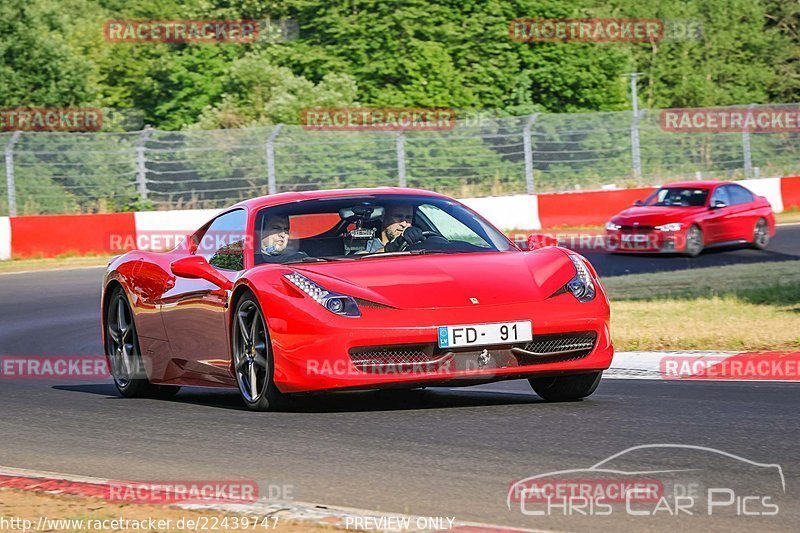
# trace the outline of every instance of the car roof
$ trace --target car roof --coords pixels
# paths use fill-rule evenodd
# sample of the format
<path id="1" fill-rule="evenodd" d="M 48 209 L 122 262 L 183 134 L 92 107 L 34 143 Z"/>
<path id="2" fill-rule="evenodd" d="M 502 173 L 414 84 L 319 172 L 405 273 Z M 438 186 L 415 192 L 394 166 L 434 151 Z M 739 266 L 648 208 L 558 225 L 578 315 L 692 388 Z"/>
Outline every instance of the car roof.
<path id="1" fill-rule="evenodd" d="M 729 181 L 713 180 L 692 180 L 690 181 L 686 181 L 672 182 L 664 184 L 660 187 L 681 187 L 707 189 L 713 188 L 719 185 L 733 184 Z"/>
<path id="2" fill-rule="evenodd" d="M 242 201 L 230 207 L 240 207 L 245 206 L 251 209 L 255 209 L 294 202 L 308 200 L 342 197 L 351 197 L 372 196 L 377 194 L 386 195 L 411 195 L 447 198 L 446 196 L 430 191 L 420 189 L 396 187 L 378 187 L 376 188 L 361 188 L 321 190 L 294 192 L 288 192 L 258 197 Z"/>

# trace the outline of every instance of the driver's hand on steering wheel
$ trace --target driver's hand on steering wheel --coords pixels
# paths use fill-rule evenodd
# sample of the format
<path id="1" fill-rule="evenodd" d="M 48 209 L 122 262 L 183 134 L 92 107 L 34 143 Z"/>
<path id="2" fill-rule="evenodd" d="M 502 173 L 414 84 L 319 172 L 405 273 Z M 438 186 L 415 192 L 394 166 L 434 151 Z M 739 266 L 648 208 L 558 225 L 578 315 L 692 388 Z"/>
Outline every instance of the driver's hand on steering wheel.
<path id="1" fill-rule="evenodd" d="M 402 234 L 384 246 L 384 251 L 391 252 L 401 251 L 411 245 L 422 242 L 425 238 L 422 230 L 413 226 L 409 226 L 404 230 Z"/>

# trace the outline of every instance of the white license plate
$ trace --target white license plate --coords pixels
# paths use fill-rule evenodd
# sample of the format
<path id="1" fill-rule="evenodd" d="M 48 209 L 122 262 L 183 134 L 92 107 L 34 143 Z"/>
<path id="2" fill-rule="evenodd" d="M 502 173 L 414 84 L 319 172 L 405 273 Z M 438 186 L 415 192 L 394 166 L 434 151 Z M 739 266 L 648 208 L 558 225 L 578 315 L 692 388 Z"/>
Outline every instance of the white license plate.
<path id="1" fill-rule="evenodd" d="M 515 322 L 446 326 L 438 327 L 438 347 L 443 348 L 452 348 L 457 347 L 490 345 L 523 342 L 532 340 L 532 325 L 530 321 L 519 321 Z"/>

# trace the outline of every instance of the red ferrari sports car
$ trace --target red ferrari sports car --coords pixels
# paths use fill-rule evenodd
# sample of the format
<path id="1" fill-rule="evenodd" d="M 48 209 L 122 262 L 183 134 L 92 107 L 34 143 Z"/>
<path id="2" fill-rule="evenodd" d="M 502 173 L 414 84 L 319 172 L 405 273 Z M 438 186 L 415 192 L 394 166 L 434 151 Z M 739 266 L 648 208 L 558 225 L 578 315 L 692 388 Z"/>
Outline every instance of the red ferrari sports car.
<path id="1" fill-rule="evenodd" d="M 559 401 L 583 398 L 593 393 L 612 358 L 608 299 L 594 269 L 581 255 L 555 246 L 526 253 L 474 211 L 450 198 L 423 190 L 382 188 L 286 193 L 247 200 L 222 211 L 171 252 L 132 251 L 112 260 L 104 277 L 102 299 L 103 340 L 115 384 L 123 396 L 171 395 L 182 386 L 236 387 L 247 406 L 255 410 L 275 409 L 293 392 L 469 385 L 525 377 L 544 400 Z"/>
<path id="2" fill-rule="evenodd" d="M 625 210 L 612 218 L 605 226 L 608 248 L 612 252 L 682 253 L 693 257 L 699 255 L 705 247 L 741 243 L 745 243 L 759 249 L 765 249 L 775 232 L 775 219 L 770 205 L 766 198 L 754 194 L 744 187 L 733 182 L 717 181 L 689 181 L 666 184 L 643 201 L 637 201 L 634 207 Z"/>

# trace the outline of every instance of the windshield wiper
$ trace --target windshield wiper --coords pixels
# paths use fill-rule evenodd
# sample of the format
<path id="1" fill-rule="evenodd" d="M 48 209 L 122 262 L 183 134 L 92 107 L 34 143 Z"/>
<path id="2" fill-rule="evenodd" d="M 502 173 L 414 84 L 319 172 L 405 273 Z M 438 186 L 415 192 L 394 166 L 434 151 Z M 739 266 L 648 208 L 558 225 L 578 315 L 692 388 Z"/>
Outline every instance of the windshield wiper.
<path id="1" fill-rule="evenodd" d="M 442 253 L 442 254 L 455 253 L 460 253 L 460 251 L 454 250 L 440 250 L 438 249 L 434 250 L 420 249 L 418 250 L 412 250 L 408 251 L 408 254 L 413 255 L 422 255 Z"/>
<path id="2" fill-rule="evenodd" d="M 308 256 L 296 260 L 290 261 L 284 264 L 308 263 L 329 262 L 347 260 L 342 258 L 324 257 L 318 257 Z"/>
<path id="3" fill-rule="evenodd" d="M 394 252 L 379 252 L 366 254 L 362 254 L 355 256 L 347 256 L 355 259 L 362 260 L 366 258 L 396 257 L 400 256 L 417 255 L 440 254 L 470 253 L 468 252 L 460 250 L 434 250 L 420 249 L 418 250 L 409 250 Z"/>

